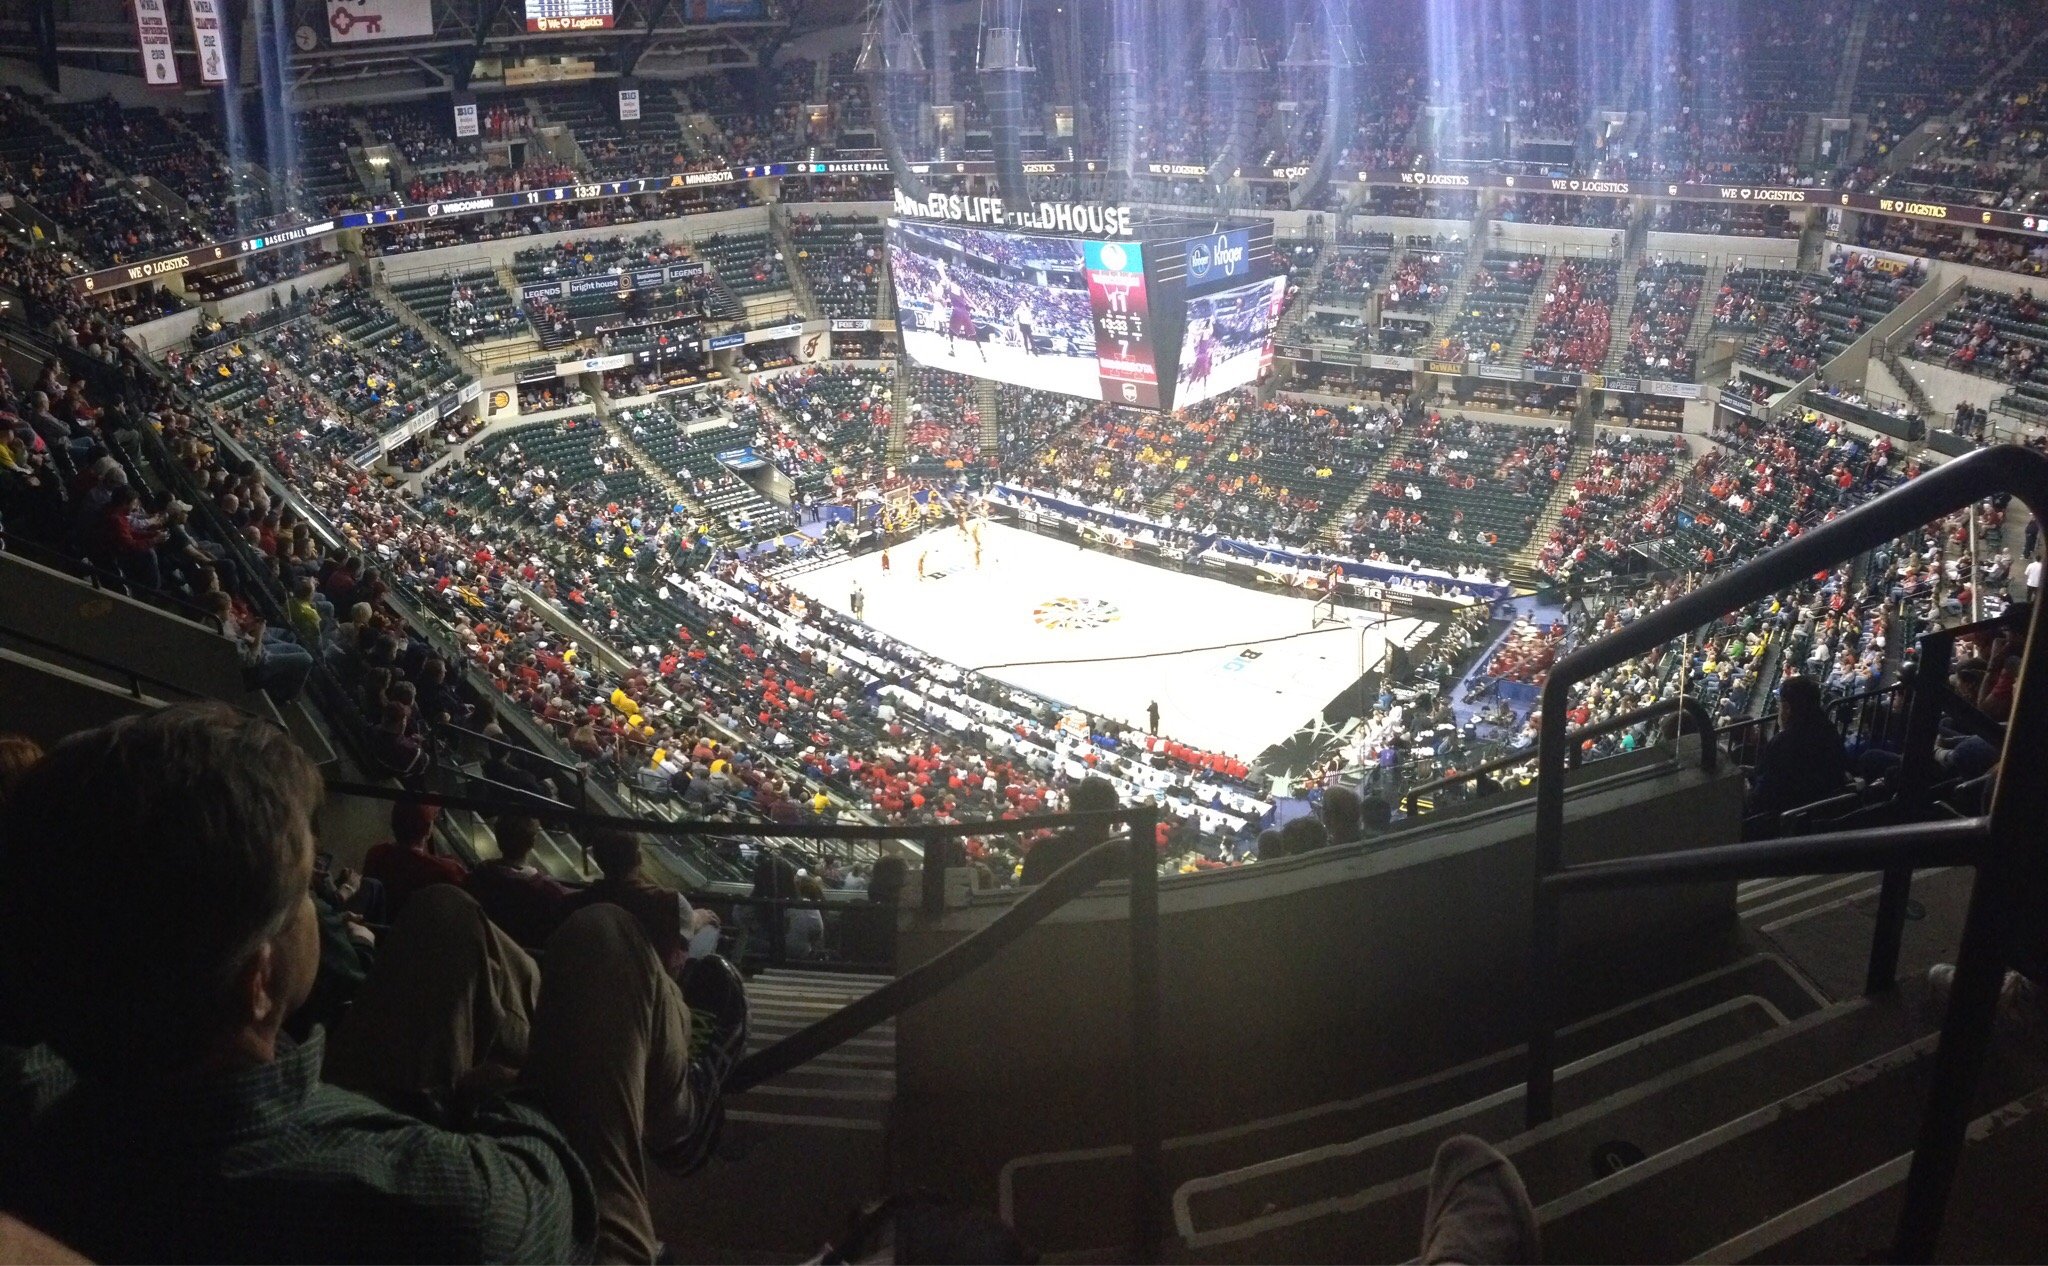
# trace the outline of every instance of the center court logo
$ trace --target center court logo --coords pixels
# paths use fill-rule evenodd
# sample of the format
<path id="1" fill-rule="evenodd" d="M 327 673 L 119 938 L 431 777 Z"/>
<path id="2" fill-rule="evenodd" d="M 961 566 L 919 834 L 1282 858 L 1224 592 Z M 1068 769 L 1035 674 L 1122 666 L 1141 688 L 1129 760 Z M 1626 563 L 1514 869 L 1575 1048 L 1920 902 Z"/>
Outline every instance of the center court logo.
<path id="1" fill-rule="evenodd" d="M 1034 608 L 1033 617 L 1035 622 L 1042 627 L 1053 630 L 1084 630 L 1104 627 L 1121 619 L 1121 609 L 1105 599 L 1059 597 L 1044 601 Z"/>

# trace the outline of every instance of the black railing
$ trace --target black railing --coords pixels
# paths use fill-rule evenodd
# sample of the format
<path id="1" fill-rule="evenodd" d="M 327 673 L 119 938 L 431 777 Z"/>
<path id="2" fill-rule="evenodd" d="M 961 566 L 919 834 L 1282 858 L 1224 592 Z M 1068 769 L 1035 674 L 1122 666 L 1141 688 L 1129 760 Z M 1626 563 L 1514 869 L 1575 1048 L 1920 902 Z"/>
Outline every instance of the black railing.
<path id="1" fill-rule="evenodd" d="M 510 764 L 538 763 L 566 775 L 575 785 L 577 796 L 575 803 L 579 806 L 587 802 L 587 767 L 581 764 L 558 760 L 534 749 L 451 722 L 441 722 L 434 727 L 439 734 L 450 736 L 456 742 L 480 746 L 502 753 Z"/>
<path id="2" fill-rule="evenodd" d="M 1570 731 L 1567 738 L 1573 742 L 1569 763 L 1574 768 L 1580 767 L 1582 742 L 1679 712 L 1693 725 L 1685 730 L 1681 721 L 1681 732 L 1702 735 L 1701 768 L 1710 775 L 1718 770 L 1718 744 L 1714 741 L 1711 717 L 1696 698 L 1667 699 Z M 1538 746 L 1533 745 L 1513 751 L 1460 773 L 1409 789 L 1403 796 L 1403 813 L 1416 818 L 1418 797 L 1443 791 L 1501 770 L 1525 763 L 1538 753 Z M 1675 756 L 1682 755 L 1673 744 Z"/>
<path id="3" fill-rule="evenodd" d="M 1160 1084 L 1153 1074 L 1159 1063 L 1161 1020 L 1159 981 L 1158 867 L 1155 839 L 1159 809 L 1149 806 L 995 821 L 891 826 L 745 823 L 631 818 L 586 811 L 546 814 L 547 825 L 564 829 L 615 828 L 655 837 L 780 837 L 828 840 L 913 840 L 922 844 L 928 873 L 954 852 L 951 843 L 968 837 L 1028 834 L 1043 830 L 1104 831 L 1122 824 L 1126 836 L 1104 840 L 1027 893 L 991 922 L 882 988 L 742 1059 L 727 1081 L 727 1091 L 736 1093 L 791 1070 L 944 991 L 986 963 L 1060 907 L 1120 873 L 1126 879 L 1130 932 L 1131 1025 L 1127 1091 L 1131 1108 L 1131 1141 L 1137 1177 L 1132 1211 L 1135 1255 L 1140 1261 L 1158 1261 L 1163 1241 L 1167 1195 L 1161 1152 Z M 330 781 L 328 793 L 388 801 L 401 799 L 483 814 L 532 811 L 529 798 L 511 800 Z M 938 892 L 943 907 L 943 873 L 926 880 L 925 893 Z"/>
<path id="4" fill-rule="evenodd" d="M 103 677 L 124 681 L 130 696 L 140 701 L 146 698 L 144 686 L 174 697 L 163 702 L 211 699 L 215 697 L 191 687 L 179 684 L 77 649 L 60 642 L 29 633 L 7 625 L 0 625 L 0 643 L 17 642 L 48 653 L 55 658 L 46 662 L 69 660 L 85 665 Z M 220 699 L 218 701 L 243 714 L 265 719 L 234 700 Z"/>
<path id="5" fill-rule="evenodd" d="M 1909 664 L 1902 672 L 1902 681 L 1845 696 L 1827 702 L 1824 706 L 1836 729 L 1847 740 L 1858 740 L 1864 745 L 1880 745 L 1892 739 L 1892 705 L 1899 694 L 1908 693 L 1913 669 Z M 1743 718 L 1721 727 L 1719 731 L 1730 759 L 1746 768 L 1754 768 L 1762 748 L 1777 731 L 1778 719 L 1775 710 L 1762 715 Z"/>
<path id="6" fill-rule="evenodd" d="M 1766 843 L 1740 844 L 1611 862 L 1565 865 L 1563 854 L 1567 700 L 1572 686 L 1733 611 L 1993 494 L 2016 494 L 2038 517 L 2048 513 L 2048 456 L 2019 446 L 2000 446 L 1955 460 L 1755 558 L 1554 665 L 1544 686 L 1539 751 L 1525 1116 L 1532 1127 L 1553 1115 L 1560 901 L 1569 891 L 1729 879 L 1884 870 L 1878 938 L 1902 915 L 1912 870 L 1927 865 L 1968 865 L 1977 872 L 1893 1250 L 1896 1260 L 1931 1261 L 1969 1122 L 1970 1101 L 1988 1052 L 1994 1014 L 2007 962 L 2042 969 L 2040 824 L 2048 819 L 2048 780 L 2037 775 L 2048 748 L 2048 680 L 2043 680 L 2044 621 L 2033 611 L 2000 766 L 2016 776 L 1998 778 L 1989 816 L 1958 821 L 1911 822 Z M 1905 783 L 1927 786 L 1941 694 L 1923 688 L 1908 709 Z M 1946 655 L 1939 651 L 1919 669 L 1924 683 L 1946 679 Z M 1891 969 L 1875 987 L 1892 987 L 1897 951 L 1895 939 L 1888 950 Z M 1873 978 L 1886 946 L 1873 944 Z"/>
<path id="7" fill-rule="evenodd" d="M 221 619 L 182 595 L 168 590 L 151 587 L 114 568 L 105 567 L 87 558 L 66 553 L 34 538 L 16 536 L 9 539 L 9 551 L 28 561 L 63 573 L 96 589 L 121 595 L 217 632 L 222 631 Z"/>

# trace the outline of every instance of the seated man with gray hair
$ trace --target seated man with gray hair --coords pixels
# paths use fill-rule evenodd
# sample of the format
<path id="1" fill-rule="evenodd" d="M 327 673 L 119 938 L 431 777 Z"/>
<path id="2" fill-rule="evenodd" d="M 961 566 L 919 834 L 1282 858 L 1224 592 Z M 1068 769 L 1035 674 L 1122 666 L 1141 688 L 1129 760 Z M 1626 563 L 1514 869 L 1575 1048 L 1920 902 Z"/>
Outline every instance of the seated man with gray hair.
<path id="1" fill-rule="evenodd" d="M 646 1158 L 699 1164 L 717 1127 L 723 1076 L 746 1025 L 723 1013 L 708 1059 L 690 1060 L 690 1010 L 633 919 L 614 905 L 581 909 L 548 939 L 543 969 L 493 926 L 471 897 L 451 885 L 422 890 L 380 940 L 378 963 L 339 1031 L 293 1042 L 283 1024 L 310 993 L 319 963 L 312 814 L 323 793 L 319 773 L 280 728 L 219 705 L 179 706 L 70 736 L 24 776 L 0 819 L 0 978 L 9 981 L 7 1031 L 39 1043 L 0 1051 L 0 1206 L 97 1261 L 423 1261 L 652 1260 L 660 1253 L 646 1202 Z"/>

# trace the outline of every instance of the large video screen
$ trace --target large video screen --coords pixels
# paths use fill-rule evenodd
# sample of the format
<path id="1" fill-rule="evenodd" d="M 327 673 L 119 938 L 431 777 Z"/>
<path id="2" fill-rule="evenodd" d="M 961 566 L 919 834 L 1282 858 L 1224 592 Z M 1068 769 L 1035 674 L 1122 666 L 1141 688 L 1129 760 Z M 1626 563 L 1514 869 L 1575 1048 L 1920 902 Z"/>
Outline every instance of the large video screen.
<path id="1" fill-rule="evenodd" d="M 1174 404 L 1179 409 L 1254 381 L 1273 358 L 1275 328 L 1284 302 L 1287 278 L 1276 277 L 1188 300 Z"/>
<path id="2" fill-rule="evenodd" d="M 889 246 L 900 334 L 906 354 L 919 363 L 967 375 L 1071 395 L 1158 407 L 1159 393 L 1151 344 L 1141 244 L 1130 242 L 1099 242 L 905 221 L 890 221 Z"/>

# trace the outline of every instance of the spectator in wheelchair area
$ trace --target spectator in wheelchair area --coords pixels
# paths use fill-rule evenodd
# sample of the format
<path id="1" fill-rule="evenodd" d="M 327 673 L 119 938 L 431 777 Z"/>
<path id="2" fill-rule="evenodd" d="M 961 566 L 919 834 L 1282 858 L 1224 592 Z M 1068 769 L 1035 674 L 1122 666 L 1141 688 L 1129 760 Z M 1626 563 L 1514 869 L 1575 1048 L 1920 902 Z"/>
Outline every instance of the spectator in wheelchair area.
<path id="1" fill-rule="evenodd" d="M 1813 678 L 1801 675 L 1785 679 L 1779 690 L 1779 731 L 1761 751 L 1750 792 L 1746 816 L 1767 815 L 1766 832 L 1774 834 L 1779 813 L 1819 801 L 1840 793 L 1849 779 L 1842 738 L 1824 711 L 1820 686 Z"/>
<path id="2" fill-rule="evenodd" d="M 312 814 L 323 792 L 318 772 L 281 729 L 212 703 L 170 708 L 71 736 L 29 770 L 0 809 L 0 968 L 8 1045 L 0 1049 L 0 1208 L 95 1261 L 654 1261 L 660 1254 L 646 1200 L 648 1161 L 689 1173 L 707 1158 L 720 1133 L 724 1077 L 746 1042 L 746 1002 L 731 968 L 700 971 L 679 988 L 630 914 L 609 903 L 580 908 L 547 940 L 543 966 L 513 944 L 462 889 L 442 883 L 420 890 L 379 940 L 376 963 L 337 1029 L 294 1040 L 287 1026 L 322 972 Z M 712 1034 L 692 1058 L 691 1025 L 708 1021 Z"/>

